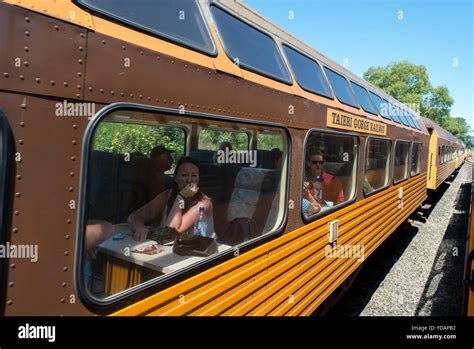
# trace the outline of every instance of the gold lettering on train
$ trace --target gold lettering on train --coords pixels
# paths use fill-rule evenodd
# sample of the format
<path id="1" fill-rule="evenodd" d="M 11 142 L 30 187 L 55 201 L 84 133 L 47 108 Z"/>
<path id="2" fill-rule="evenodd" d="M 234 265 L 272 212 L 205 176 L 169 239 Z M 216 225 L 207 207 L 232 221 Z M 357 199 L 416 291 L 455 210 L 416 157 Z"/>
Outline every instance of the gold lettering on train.
<path id="1" fill-rule="evenodd" d="M 364 133 L 380 135 L 386 135 L 387 132 L 386 125 L 382 123 L 376 121 L 353 115 L 329 108 L 328 107 L 327 114 L 327 125 L 328 127 L 359 132 Z"/>

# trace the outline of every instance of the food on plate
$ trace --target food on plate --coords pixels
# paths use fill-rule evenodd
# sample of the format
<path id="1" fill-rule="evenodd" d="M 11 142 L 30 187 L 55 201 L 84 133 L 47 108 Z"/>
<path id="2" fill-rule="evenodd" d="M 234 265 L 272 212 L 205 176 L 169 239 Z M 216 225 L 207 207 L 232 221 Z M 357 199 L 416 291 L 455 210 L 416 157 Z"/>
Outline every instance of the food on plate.
<path id="1" fill-rule="evenodd" d="M 133 249 L 131 252 L 139 253 L 143 253 L 149 255 L 153 255 L 161 252 L 165 249 L 162 247 L 160 247 L 156 244 L 147 244 L 149 245 L 142 246 L 138 248 Z"/>

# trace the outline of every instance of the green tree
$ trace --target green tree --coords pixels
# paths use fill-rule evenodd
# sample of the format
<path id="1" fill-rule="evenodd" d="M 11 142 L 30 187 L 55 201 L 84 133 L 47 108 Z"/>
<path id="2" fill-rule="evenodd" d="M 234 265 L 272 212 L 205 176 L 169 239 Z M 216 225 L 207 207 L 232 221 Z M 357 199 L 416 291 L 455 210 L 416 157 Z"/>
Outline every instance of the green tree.
<path id="1" fill-rule="evenodd" d="M 446 121 L 450 116 L 450 109 L 454 102 L 451 96 L 449 96 L 449 91 L 447 87 L 443 86 L 439 86 L 432 89 L 429 94 L 425 99 L 421 106 L 421 111 L 422 115 L 427 117 L 433 120 L 444 127 Z"/>
<path id="2" fill-rule="evenodd" d="M 394 98 L 403 103 L 417 103 L 421 105 L 424 97 L 428 96 L 432 89 L 426 69 L 423 65 L 416 65 L 406 61 L 394 62 L 389 64 L 385 67 L 378 66 L 369 68 L 363 75 L 364 79 L 379 87 Z"/>
<path id="3" fill-rule="evenodd" d="M 174 151 L 172 155 L 175 161 L 184 154 L 185 138 L 185 133 L 183 129 L 176 127 L 167 127 L 119 123 L 103 122 L 98 127 L 94 135 L 93 148 L 96 150 L 119 153 L 123 154 L 128 153 L 140 153 L 144 155 L 149 156 L 152 149 L 158 145 L 162 145 L 169 149 Z"/>
<path id="4" fill-rule="evenodd" d="M 445 121 L 443 126 L 445 129 L 464 142 L 466 145 L 471 146 L 471 137 L 468 135 L 471 130 L 469 125 L 464 118 L 458 117 L 448 117 Z"/>
<path id="5" fill-rule="evenodd" d="M 449 90 L 444 86 L 433 87 L 430 82 L 426 67 L 422 65 L 416 65 L 407 61 L 393 62 L 384 67 L 370 67 L 363 75 L 364 79 L 379 87 L 394 98 L 403 103 L 417 103 L 419 111 L 422 115 L 431 119 L 443 126 L 444 122 L 450 115 L 450 109 L 454 101 L 449 95 Z"/>

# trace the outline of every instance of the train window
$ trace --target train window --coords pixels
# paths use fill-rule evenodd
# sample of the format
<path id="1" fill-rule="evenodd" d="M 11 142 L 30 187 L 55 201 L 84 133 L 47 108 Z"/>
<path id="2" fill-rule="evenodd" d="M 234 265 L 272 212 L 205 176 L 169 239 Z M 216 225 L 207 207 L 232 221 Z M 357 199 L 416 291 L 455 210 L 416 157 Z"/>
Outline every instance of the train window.
<path id="1" fill-rule="evenodd" d="M 416 128 L 416 126 L 411 116 L 408 111 L 404 108 L 403 109 L 403 114 L 407 121 L 410 127 L 415 128 Z"/>
<path id="2" fill-rule="evenodd" d="M 210 55 L 216 54 L 216 49 L 200 9 L 197 1 L 181 0 L 157 0 L 153 1 L 141 0 L 136 1 L 122 0 L 108 1 L 110 0 L 75 0 L 80 4 L 93 11 L 131 26 L 147 32 L 184 45 Z"/>
<path id="3" fill-rule="evenodd" d="M 419 143 L 414 143 L 412 144 L 411 159 L 411 171 L 410 169 L 411 176 L 414 176 L 420 173 L 421 167 L 421 155 L 422 145 Z"/>
<path id="4" fill-rule="evenodd" d="M 342 75 L 325 66 L 324 69 L 326 73 L 327 77 L 331 84 L 334 92 L 337 98 L 340 102 L 354 107 L 359 109 L 359 106 L 351 88 L 346 78 Z"/>
<path id="5" fill-rule="evenodd" d="M 288 46 L 283 44 L 283 50 L 294 73 L 297 81 L 302 88 L 311 92 L 330 98 L 332 98 L 332 94 L 322 72 L 320 65 L 315 61 L 293 49 Z"/>
<path id="6" fill-rule="evenodd" d="M 308 218 L 330 210 L 331 208 L 339 206 L 353 199 L 356 192 L 356 175 L 358 148 L 358 139 L 356 136 L 322 132 L 323 131 L 311 131 L 307 139 L 305 149 L 305 160 L 304 183 L 302 190 L 302 212 L 304 217 Z"/>
<path id="7" fill-rule="evenodd" d="M 374 138 L 370 137 L 367 142 L 365 169 L 365 173 L 363 187 L 364 194 L 368 194 L 376 191 L 388 185 L 389 181 L 390 156 L 391 152 L 391 142 L 390 140 Z"/>
<path id="8" fill-rule="evenodd" d="M 210 7 L 217 29 L 219 35 L 227 54 L 234 62 L 237 65 L 273 78 L 284 83 L 291 84 L 291 78 L 275 42 L 272 37 L 253 27 L 218 7 L 212 4 Z"/>
<path id="9" fill-rule="evenodd" d="M 413 114 L 409 113 L 409 116 L 412 121 L 413 124 L 415 129 L 421 130 L 421 129 L 417 121 L 415 116 Z"/>
<path id="10" fill-rule="evenodd" d="M 392 104 L 392 105 L 394 109 L 394 112 L 400 119 L 405 126 L 410 126 L 410 124 L 407 119 L 406 115 L 405 115 L 406 113 L 403 107 L 400 103 L 396 102 Z"/>
<path id="11" fill-rule="evenodd" d="M 113 109 L 100 119 L 88 139 L 90 149 L 85 160 L 86 172 L 81 222 L 84 242 L 80 285 L 94 299 L 109 299 L 115 295 L 144 283 L 155 284 L 186 272 L 191 274 L 202 270 L 218 257 L 233 256 L 234 247 L 250 244 L 279 231 L 286 213 L 286 188 L 289 146 L 287 131 L 281 127 L 199 117 L 127 106 Z M 267 147 L 278 147 L 260 155 L 258 149 L 248 149 L 248 134 L 255 135 L 264 129 L 265 137 L 260 137 Z M 149 193 L 150 184 L 156 176 L 166 176 L 171 184 L 159 192 Z M 224 139 L 233 141 L 233 149 L 218 149 Z M 169 154 L 154 161 L 153 153 Z M 171 167 L 175 170 L 170 174 L 165 170 Z"/>
<path id="12" fill-rule="evenodd" d="M 417 129 L 419 130 L 423 130 L 422 129 L 418 120 L 412 113 L 411 115 L 412 117 Z"/>
<path id="13" fill-rule="evenodd" d="M 398 115 L 398 113 L 394 105 L 385 99 L 382 100 L 384 101 L 383 108 L 387 108 L 385 110 L 385 112 L 389 114 L 392 120 L 396 122 L 401 124 L 402 122 Z"/>
<path id="14" fill-rule="evenodd" d="M 409 170 L 408 162 L 409 158 L 409 153 L 410 143 L 403 141 L 396 141 L 395 149 L 394 166 L 394 171 L 393 176 L 394 182 L 399 182 L 407 178 L 408 178 Z"/>
<path id="15" fill-rule="evenodd" d="M 413 114 L 409 112 L 406 115 L 406 117 L 410 120 L 408 121 L 412 124 L 413 128 L 418 129 L 419 129 L 419 127 L 417 123 Z"/>
<path id="16" fill-rule="evenodd" d="M 373 103 L 376 107 L 379 113 L 382 117 L 386 119 L 391 120 L 390 116 L 388 112 L 388 107 L 387 109 L 384 105 L 384 103 L 380 97 L 374 93 L 370 91 L 369 93 L 372 99 Z"/>
<path id="17" fill-rule="evenodd" d="M 360 104 L 365 111 L 372 114 L 377 115 L 377 110 L 376 112 L 375 108 L 370 99 L 366 89 L 356 83 L 355 83 L 351 81 L 351 85 L 359 100 Z"/>

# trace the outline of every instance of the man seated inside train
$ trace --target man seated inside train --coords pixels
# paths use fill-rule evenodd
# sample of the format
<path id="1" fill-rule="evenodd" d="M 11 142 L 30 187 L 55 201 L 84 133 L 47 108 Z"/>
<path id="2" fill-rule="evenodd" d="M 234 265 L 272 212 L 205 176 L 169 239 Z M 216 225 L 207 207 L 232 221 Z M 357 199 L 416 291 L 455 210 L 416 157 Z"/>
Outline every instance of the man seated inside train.
<path id="1" fill-rule="evenodd" d="M 306 169 L 306 175 L 303 190 L 303 212 L 308 216 L 337 205 L 345 201 L 344 191 L 340 180 L 335 176 L 323 170 L 324 160 L 324 155 L 319 149 L 309 154 Z"/>
<path id="2" fill-rule="evenodd" d="M 224 141 L 219 144 L 219 145 L 218 149 L 214 155 L 213 156 L 213 160 L 214 164 L 218 165 L 222 165 L 226 162 L 221 160 L 224 159 L 224 157 L 218 155 L 223 154 L 229 154 L 233 149 L 232 143 L 229 141 Z"/>
<path id="3" fill-rule="evenodd" d="M 171 155 L 173 151 L 161 145 L 155 147 L 151 150 L 150 157 L 152 166 L 151 171 L 151 176 L 149 184 L 148 196 L 149 200 L 153 199 L 159 194 L 167 189 L 171 188 L 173 182 L 173 178 L 165 173 L 171 169 L 173 164 L 173 159 Z"/>

